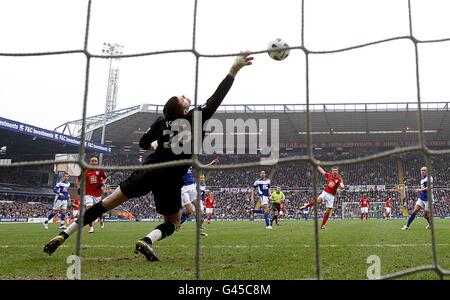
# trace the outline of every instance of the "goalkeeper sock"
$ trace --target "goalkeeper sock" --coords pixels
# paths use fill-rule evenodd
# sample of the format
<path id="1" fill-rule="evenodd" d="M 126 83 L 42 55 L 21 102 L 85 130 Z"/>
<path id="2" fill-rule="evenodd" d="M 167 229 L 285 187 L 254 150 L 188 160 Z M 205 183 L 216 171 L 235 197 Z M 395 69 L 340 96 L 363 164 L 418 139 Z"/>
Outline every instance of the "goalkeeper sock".
<path id="1" fill-rule="evenodd" d="M 155 241 L 161 240 L 171 235 L 172 235 L 175 230 L 175 226 L 172 222 L 168 221 L 166 221 L 166 222 L 159 225 L 151 232 L 146 236 L 151 239 L 152 243 L 157 242 Z"/>
<path id="2" fill-rule="evenodd" d="M 411 223 L 412 223 L 416 216 L 416 215 L 413 211 L 413 214 L 412 212 L 407 222 L 407 227 L 409 227 Z"/>
<path id="3" fill-rule="evenodd" d="M 96 220 L 101 214 L 105 213 L 109 210 L 104 206 L 102 201 L 100 201 L 92 206 L 88 209 L 86 210 L 83 221 L 83 226 L 84 226 Z M 71 224 L 68 228 L 63 231 L 65 234 L 64 236 L 66 240 L 71 234 L 72 234 L 78 230 L 79 224 L 79 219 L 76 220 L 76 221 Z"/>
<path id="4" fill-rule="evenodd" d="M 84 226 L 95 221 L 98 218 L 104 213 L 106 213 L 108 211 L 106 207 L 105 208 L 102 201 L 95 204 L 88 209 L 86 211 L 84 216 L 83 225 Z M 75 221 L 78 223 L 79 221 L 80 220 Z"/>

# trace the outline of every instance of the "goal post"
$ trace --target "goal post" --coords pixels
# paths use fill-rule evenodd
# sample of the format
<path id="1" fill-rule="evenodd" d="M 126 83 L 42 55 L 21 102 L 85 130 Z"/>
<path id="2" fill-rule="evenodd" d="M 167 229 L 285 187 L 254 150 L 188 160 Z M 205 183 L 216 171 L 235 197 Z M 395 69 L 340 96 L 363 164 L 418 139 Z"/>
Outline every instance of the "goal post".
<path id="1" fill-rule="evenodd" d="M 361 216 L 360 202 L 343 202 L 342 205 L 342 219 L 351 219 L 358 218 L 358 220 Z M 369 202 L 369 218 L 383 218 L 385 213 L 385 202 Z"/>

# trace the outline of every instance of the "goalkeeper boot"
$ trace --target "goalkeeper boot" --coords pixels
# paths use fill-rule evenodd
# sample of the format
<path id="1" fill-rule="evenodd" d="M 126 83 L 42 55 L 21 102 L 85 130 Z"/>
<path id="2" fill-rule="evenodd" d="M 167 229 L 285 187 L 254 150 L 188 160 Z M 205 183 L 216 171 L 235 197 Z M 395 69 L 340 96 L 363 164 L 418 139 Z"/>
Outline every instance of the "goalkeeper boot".
<path id="1" fill-rule="evenodd" d="M 144 255 L 148 261 L 159 261 L 159 259 L 155 251 L 152 246 L 152 242 L 150 238 L 146 237 L 144 237 L 144 238 L 137 241 L 135 253 L 140 253 Z"/>
<path id="2" fill-rule="evenodd" d="M 62 235 L 58 235 L 50 240 L 44 247 L 44 250 L 42 250 L 50 255 L 54 252 L 55 252 L 58 247 L 59 247 L 64 243 L 65 239 Z"/>
<path id="3" fill-rule="evenodd" d="M 431 225 L 429 223 L 426 227 L 426 229 L 430 230 L 431 229 Z"/>

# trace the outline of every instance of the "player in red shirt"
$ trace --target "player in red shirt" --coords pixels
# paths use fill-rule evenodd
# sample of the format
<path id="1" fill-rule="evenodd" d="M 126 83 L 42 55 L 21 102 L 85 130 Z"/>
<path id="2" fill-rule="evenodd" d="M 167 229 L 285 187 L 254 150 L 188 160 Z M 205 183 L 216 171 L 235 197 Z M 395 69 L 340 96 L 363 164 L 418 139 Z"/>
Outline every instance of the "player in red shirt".
<path id="1" fill-rule="evenodd" d="M 359 200 L 361 212 L 361 222 L 364 218 L 364 214 L 365 216 L 366 222 L 368 219 L 368 215 L 369 215 L 368 211 L 369 207 L 369 200 L 366 194 L 361 195 L 363 196 Z"/>
<path id="2" fill-rule="evenodd" d="M 74 200 L 72 206 L 72 214 L 70 219 L 70 223 L 72 223 L 74 222 L 76 218 L 78 218 L 79 213 L 79 209 L 80 199 L 78 195 Z"/>
<path id="3" fill-rule="evenodd" d="M 207 221 L 209 225 L 213 214 L 215 205 L 215 198 L 212 193 L 211 191 L 207 191 L 207 196 L 204 201 L 205 210 L 207 217 Z"/>
<path id="4" fill-rule="evenodd" d="M 339 186 L 344 190 L 345 186 L 342 179 L 339 175 L 339 170 L 337 166 L 332 167 L 331 172 L 326 172 L 321 166 L 317 166 L 318 171 L 324 176 L 325 176 L 327 181 L 325 185 L 325 189 L 317 199 L 318 204 L 325 200 L 326 207 L 326 211 L 324 215 L 320 229 L 325 229 L 325 225 L 332 211 L 335 197 L 337 190 Z M 300 211 L 301 210 L 314 206 L 314 201 L 310 201 L 309 203 L 300 207 Z"/>
<path id="5" fill-rule="evenodd" d="M 86 206 L 86 209 L 88 209 L 95 204 L 101 201 L 102 191 L 102 186 L 106 183 L 108 179 L 106 175 L 103 170 L 98 170 L 87 169 L 85 172 L 85 176 L 86 186 L 84 202 Z M 94 166 L 98 165 L 98 157 L 91 157 L 89 164 Z M 89 233 L 93 233 L 94 231 L 93 223 L 89 223 Z M 78 189 L 80 188 L 81 178 L 81 174 L 77 179 L 77 185 Z M 100 218 L 101 228 L 104 229 L 103 214 Z"/>
<path id="6" fill-rule="evenodd" d="M 385 219 L 390 219 L 391 217 L 391 198 L 389 198 L 386 200 L 385 207 Z"/>
<path id="7" fill-rule="evenodd" d="M 279 214 L 280 216 L 280 220 L 285 220 L 286 210 L 285 204 L 283 200 L 280 204 L 280 210 Z"/>

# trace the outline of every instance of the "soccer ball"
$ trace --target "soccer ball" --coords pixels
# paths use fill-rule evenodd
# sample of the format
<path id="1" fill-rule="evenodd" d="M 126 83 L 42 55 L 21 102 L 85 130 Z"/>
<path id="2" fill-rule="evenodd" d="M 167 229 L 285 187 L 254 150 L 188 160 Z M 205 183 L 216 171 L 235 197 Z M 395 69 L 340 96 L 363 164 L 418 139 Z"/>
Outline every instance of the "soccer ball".
<path id="1" fill-rule="evenodd" d="M 268 52 L 269 55 L 272 59 L 277 60 L 283 60 L 289 56 L 290 50 L 288 49 L 285 49 L 281 50 Z M 268 46 L 267 50 L 271 50 L 275 49 L 286 48 L 290 46 L 283 40 L 279 38 L 277 38 L 269 43 Z"/>

